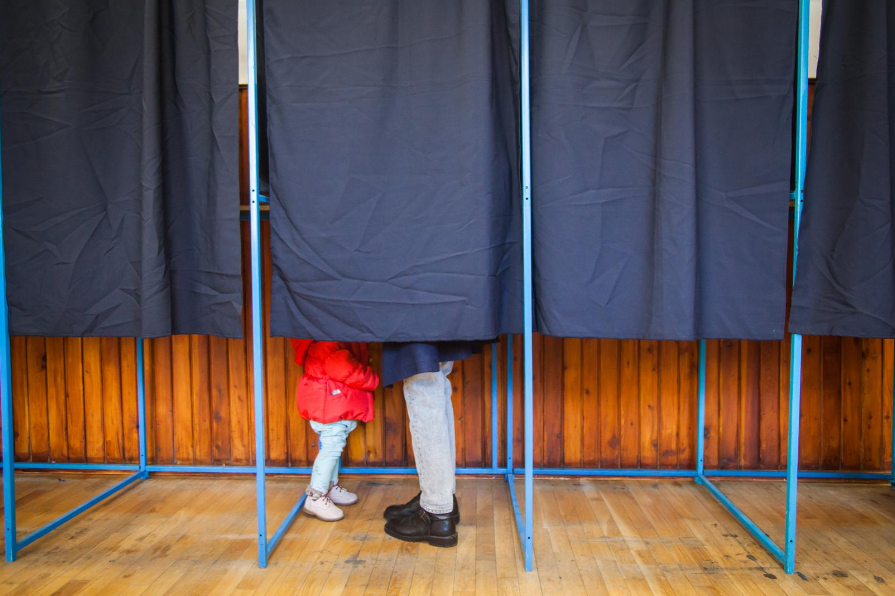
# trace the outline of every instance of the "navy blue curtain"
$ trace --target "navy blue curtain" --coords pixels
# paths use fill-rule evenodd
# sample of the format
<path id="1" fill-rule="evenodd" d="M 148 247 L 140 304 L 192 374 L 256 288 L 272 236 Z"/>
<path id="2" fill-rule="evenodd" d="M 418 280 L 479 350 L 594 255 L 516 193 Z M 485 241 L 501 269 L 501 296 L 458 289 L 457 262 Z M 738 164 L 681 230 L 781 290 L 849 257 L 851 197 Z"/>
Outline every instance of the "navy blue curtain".
<path id="1" fill-rule="evenodd" d="M 270 331 L 275 335 L 330 340 L 411 342 L 445 340 L 478 340 L 521 329 L 521 255 L 518 82 L 518 10 L 512 15 L 513 0 L 417 0 L 413 2 L 329 0 L 265 0 L 263 10 L 267 121 L 270 169 L 273 270 Z"/>
<path id="2" fill-rule="evenodd" d="M 187 333 L 240 337 L 242 300 L 238 205 L 238 91 L 237 0 L 66 0 L 3 0 L 0 4 L 0 138 L 2 145 L 4 228 L 11 332 L 22 335 L 151 337 Z"/>
<path id="3" fill-rule="evenodd" d="M 536 0 L 532 16 L 534 248 L 537 328 L 553 336 L 672 339 L 719 338 L 779 339 L 784 333 L 787 239 L 798 0 Z"/>
<path id="4" fill-rule="evenodd" d="M 829 0 L 824 3 L 821 48 L 812 117 L 811 138 L 797 266 L 797 278 L 792 300 L 790 330 L 796 333 L 890 338 L 895 336 L 895 240 L 893 236 L 895 198 L 895 4 L 889 0 Z"/>

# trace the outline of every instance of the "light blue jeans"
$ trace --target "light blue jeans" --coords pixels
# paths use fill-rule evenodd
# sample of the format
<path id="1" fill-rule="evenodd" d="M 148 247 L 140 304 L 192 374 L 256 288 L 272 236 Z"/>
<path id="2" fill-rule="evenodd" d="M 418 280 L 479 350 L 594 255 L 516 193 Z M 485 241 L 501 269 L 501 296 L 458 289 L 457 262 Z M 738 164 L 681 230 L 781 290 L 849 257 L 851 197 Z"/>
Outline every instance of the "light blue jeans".
<path id="1" fill-rule="evenodd" d="M 329 491 L 331 483 L 335 485 L 338 481 L 339 462 L 342 452 L 347 442 L 347 437 L 357 426 L 357 420 L 344 420 L 326 424 L 310 420 L 310 426 L 318 435 L 318 444 L 319 450 L 314 463 L 310 483 L 310 488 L 315 491 L 325 493 Z"/>
<path id="2" fill-rule="evenodd" d="M 453 362 L 441 362 L 439 372 L 417 374 L 405 380 L 403 386 L 412 437 L 412 442 L 421 491 L 421 507 L 430 513 L 441 514 L 450 513 L 453 509 L 453 496 L 456 490 L 455 470 L 456 460 L 454 417 L 452 403 L 452 386 L 448 378 L 453 368 Z"/>

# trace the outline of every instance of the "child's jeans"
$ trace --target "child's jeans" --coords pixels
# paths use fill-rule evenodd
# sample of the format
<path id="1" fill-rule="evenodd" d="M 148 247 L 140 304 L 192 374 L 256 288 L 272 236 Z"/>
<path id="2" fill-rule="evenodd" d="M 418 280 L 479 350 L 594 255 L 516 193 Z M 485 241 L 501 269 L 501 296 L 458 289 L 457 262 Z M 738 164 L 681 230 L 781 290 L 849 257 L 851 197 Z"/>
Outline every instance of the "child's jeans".
<path id="1" fill-rule="evenodd" d="M 317 492 L 328 493 L 331 484 L 338 484 L 338 474 L 340 458 L 347 441 L 348 434 L 357 427 L 357 420 L 343 420 L 326 424 L 310 420 L 310 426 L 318 435 L 319 451 L 314 463 L 309 487 Z"/>

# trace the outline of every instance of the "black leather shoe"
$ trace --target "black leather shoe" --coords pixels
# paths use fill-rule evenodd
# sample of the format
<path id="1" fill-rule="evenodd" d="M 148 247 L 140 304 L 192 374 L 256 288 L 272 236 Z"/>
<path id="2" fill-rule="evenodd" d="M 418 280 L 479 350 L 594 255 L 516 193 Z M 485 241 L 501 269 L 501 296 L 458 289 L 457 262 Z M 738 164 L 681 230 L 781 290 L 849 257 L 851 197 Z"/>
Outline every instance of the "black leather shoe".
<path id="1" fill-rule="evenodd" d="M 458 535 L 455 523 L 451 514 L 432 514 L 420 508 L 414 513 L 402 518 L 389 520 L 385 525 L 385 532 L 389 535 L 400 540 L 408 542 L 424 542 L 437 547 L 453 547 L 457 545 Z"/>
<path id="2" fill-rule="evenodd" d="M 417 512 L 421 508 L 420 503 L 421 493 L 418 493 L 415 497 L 405 504 L 393 505 L 387 507 L 384 512 L 384 518 L 387 520 L 399 519 Z M 455 495 L 453 498 L 453 510 L 451 514 L 453 518 L 454 524 L 460 525 L 460 517 L 458 503 Z"/>

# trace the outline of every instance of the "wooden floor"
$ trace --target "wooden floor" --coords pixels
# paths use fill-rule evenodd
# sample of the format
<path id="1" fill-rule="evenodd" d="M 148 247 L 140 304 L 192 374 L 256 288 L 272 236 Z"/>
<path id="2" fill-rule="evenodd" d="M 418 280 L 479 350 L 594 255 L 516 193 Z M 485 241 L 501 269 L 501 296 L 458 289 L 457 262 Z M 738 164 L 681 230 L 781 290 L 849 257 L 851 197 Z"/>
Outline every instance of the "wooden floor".
<path id="1" fill-rule="evenodd" d="M 358 491 L 361 503 L 348 509 L 344 521 L 329 524 L 300 516 L 275 553 L 267 570 L 257 569 L 253 478 L 162 477 L 137 485 L 24 550 L 15 564 L 0 564 L 0 592 L 7 594 L 213 594 L 217 595 L 304 594 L 563 594 L 895 594 L 895 491 L 882 484 L 803 484 L 800 488 L 798 575 L 785 576 L 778 565 L 705 491 L 690 481 L 544 479 L 536 481 L 536 570 L 524 573 L 507 493 L 501 479 L 461 479 L 457 491 L 463 520 L 458 549 L 441 549 L 398 542 L 382 534 L 382 507 L 411 497 L 417 491 L 411 478 L 348 478 L 344 484 Z M 17 482 L 20 534 L 34 528 L 114 482 L 111 476 L 21 475 Z M 722 488 L 778 541 L 783 527 L 783 485 L 776 482 L 725 482 Z M 271 528 L 288 510 L 304 486 L 301 478 L 269 480 L 269 514 Z"/>

